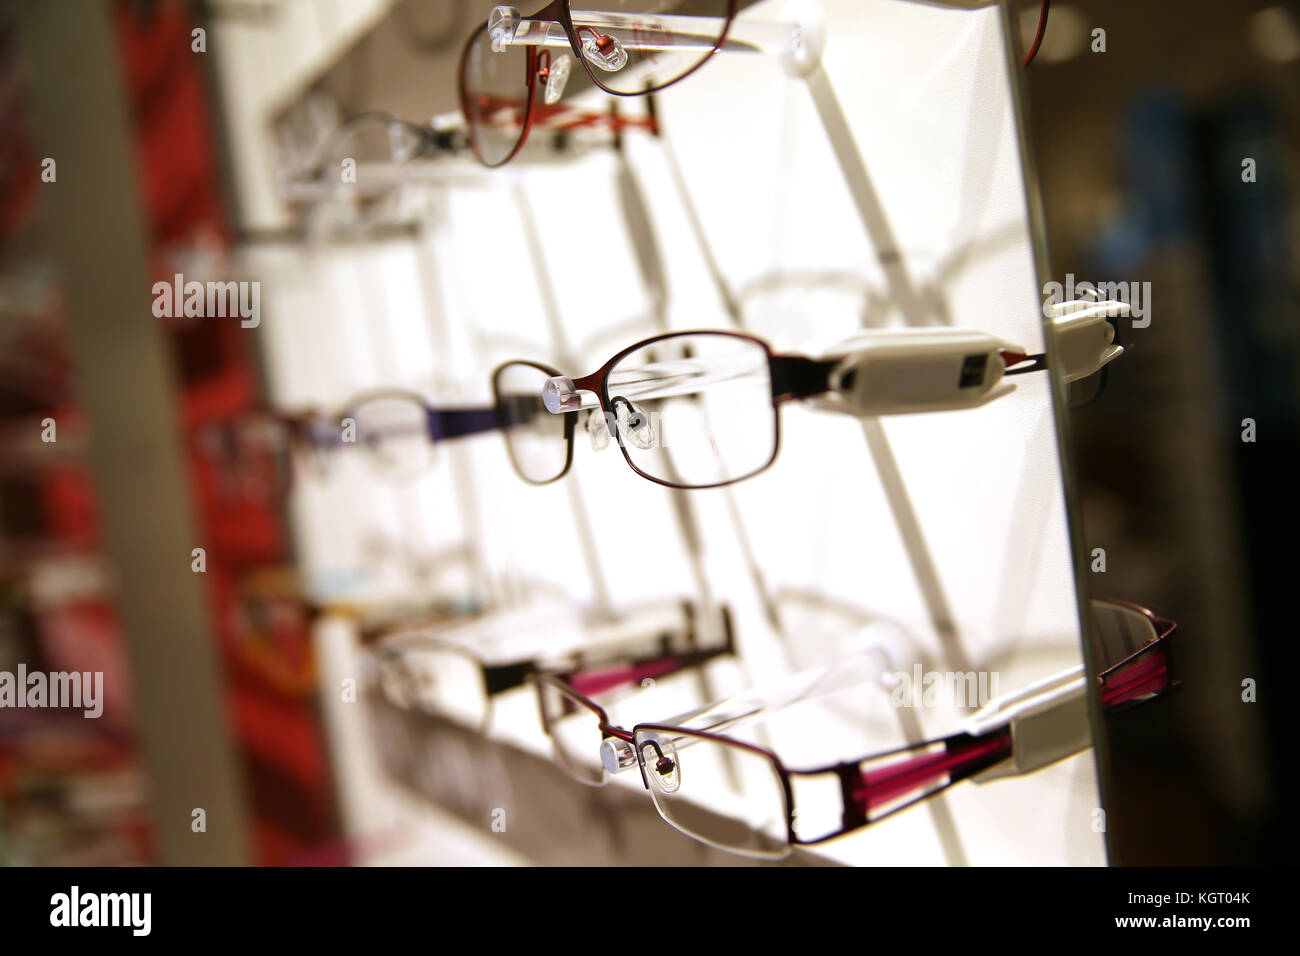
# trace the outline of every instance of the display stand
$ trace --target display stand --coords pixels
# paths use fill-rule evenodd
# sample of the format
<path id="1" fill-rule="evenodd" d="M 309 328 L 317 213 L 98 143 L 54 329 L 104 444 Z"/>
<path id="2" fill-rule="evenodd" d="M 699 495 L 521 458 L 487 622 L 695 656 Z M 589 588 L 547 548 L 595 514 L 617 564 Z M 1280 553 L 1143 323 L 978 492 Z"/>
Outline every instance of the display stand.
<path id="1" fill-rule="evenodd" d="M 883 271 L 891 297 L 907 325 L 917 327 L 937 324 L 913 283 L 877 191 L 853 137 L 852 131 L 820 56 L 826 39 L 820 7 L 811 0 L 800 0 L 787 6 L 782 16 L 789 25 L 789 45 L 781 54 L 787 73 L 805 82 L 870 244 Z M 968 671 L 972 669 L 934 561 L 885 430 L 878 417 L 861 419 L 863 433 L 935 634 L 943 648 L 944 658 L 957 670 Z M 668 165 L 687 209 L 687 218 L 705 253 L 705 264 L 716 285 L 720 298 L 734 323 L 743 324 L 743 310 L 724 279 L 706 241 L 701 220 L 691 201 L 679 166 L 668 147 Z M 967 859 L 947 802 L 941 798 L 928 804 L 945 855 L 950 865 L 964 865 Z M 908 739 L 924 739 L 916 716 L 899 709 Z M 743 532 L 738 511 L 734 512 L 738 531 Z"/>

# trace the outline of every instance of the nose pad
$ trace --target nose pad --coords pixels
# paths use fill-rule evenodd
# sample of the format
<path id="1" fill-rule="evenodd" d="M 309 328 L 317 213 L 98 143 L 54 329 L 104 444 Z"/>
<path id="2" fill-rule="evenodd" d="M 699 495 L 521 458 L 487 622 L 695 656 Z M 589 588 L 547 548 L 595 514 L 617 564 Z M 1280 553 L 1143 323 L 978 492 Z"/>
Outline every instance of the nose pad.
<path id="1" fill-rule="evenodd" d="M 615 37 L 607 35 L 598 35 L 590 37 L 583 42 L 581 47 L 584 57 L 591 63 L 606 72 L 616 72 L 626 66 L 628 59 L 628 55 L 619 41 Z"/>
<path id="2" fill-rule="evenodd" d="M 647 775 L 653 786 L 662 793 L 669 794 L 674 793 L 680 788 L 681 780 L 680 767 L 673 744 L 665 738 L 657 737 L 641 743 L 641 751 Z"/>
<path id="3" fill-rule="evenodd" d="M 642 450 L 648 450 L 656 446 L 656 435 L 648 414 L 643 410 L 625 398 L 617 397 L 611 401 L 615 407 L 618 427 L 625 441 Z"/>
<path id="4" fill-rule="evenodd" d="M 544 102 L 548 105 L 553 105 L 561 99 L 570 75 L 572 64 L 572 58 L 567 54 L 562 54 L 553 61 L 547 70 L 546 84 L 543 96 Z"/>
<path id="5" fill-rule="evenodd" d="M 609 445 L 611 439 L 611 435 L 605 415 L 599 410 L 591 410 L 586 418 L 585 427 L 587 431 L 594 451 L 601 451 Z"/>

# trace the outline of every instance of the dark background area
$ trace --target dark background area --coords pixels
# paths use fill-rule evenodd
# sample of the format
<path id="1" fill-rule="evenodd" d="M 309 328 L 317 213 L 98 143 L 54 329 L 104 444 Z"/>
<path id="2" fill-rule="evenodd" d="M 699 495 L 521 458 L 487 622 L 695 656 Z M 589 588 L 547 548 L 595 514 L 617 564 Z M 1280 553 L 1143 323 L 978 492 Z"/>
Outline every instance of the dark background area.
<path id="1" fill-rule="evenodd" d="M 1299 328 L 1297 302 L 1300 214 L 1296 199 L 1300 132 L 1300 11 L 1295 3 L 1199 0 L 1181 3 L 1104 1 L 1053 5 L 1041 53 L 1024 72 L 1028 135 L 1044 207 L 1052 280 L 1150 282 L 1149 326 L 1138 329 L 1121 320 L 1129 352 L 1115 364 L 1102 397 L 1069 413 L 1070 448 L 1086 556 L 1104 548 L 1105 572 L 1086 572 L 1093 595 L 1133 599 L 1180 623 L 1174 650 L 1182 690 L 1140 714 L 1119 715 L 1109 721 L 1108 827 L 1113 864 L 1219 864 L 1291 861 L 1296 843 L 1287 747 L 1291 723 L 1288 679 L 1296 672 L 1294 574 Z M 1016 2 L 1023 34 L 1040 4 Z M 1244 418 L 1255 421 L 1256 441 L 1242 441 Z M 1256 681 L 1256 703 L 1242 700 L 1246 680 Z M 1255 182 L 1242 181 L 1245 159 L 1255 160 Z M 1093 52 L 1096 28 L 1105 30 L 1106 52 Z"/>

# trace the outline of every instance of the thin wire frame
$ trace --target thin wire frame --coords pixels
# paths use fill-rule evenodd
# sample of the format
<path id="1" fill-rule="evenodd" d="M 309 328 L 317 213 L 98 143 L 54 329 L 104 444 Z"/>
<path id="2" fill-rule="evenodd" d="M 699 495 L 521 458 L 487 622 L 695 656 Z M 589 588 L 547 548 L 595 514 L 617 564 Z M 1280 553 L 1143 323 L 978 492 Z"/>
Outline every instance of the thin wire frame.
<path id="1" fill-rule="evenodd" d="M 558 480 L 568 473 L 572 463 L 574 450 L 574 438 L 577 415 L 568 415 L 564 417 L 565 431 L 564 440 L 566 447 L 564 465 L 554 476 L 544 479 L 536 479 L 530 476 L 522 466 L 510 441 L 509 431 L 514 423 L 507 396 L 502 394 L 501 379 L 506 370 L 513 366 L 524 366 L 543 372 L 548 378 L 560 375 L 559 371 L 545 364 L 526 360 L 513 360 L 501 364 L 492 372 L 492 385 L 498 425 L 505 439 L 508 456 L 517 475 L 528 484 L 545 485 Z M 542 414 L 551 414 L 542 409 Z"/>
<path id="2" fill-rule="evenodd" d="M 595 716 L 604 738 L 616 738 L 633 745 L 645 788 L 650 789 L 644 757 L 635 743 L 638 733 L 682 734 L 708 740 L 723 746 L 737 747 L 771 762 L 782 782 L 787 802 L 787 830 L 789 847 L 820 844 L 904 810 L 1005 759 L 1011 752 L 1010 728 L 1001 727 L 979 737 L 961 733 L 812 769 L 790 771 L 776 754 L 766 748 L 711 731 L 653 723 L 635 724 L 630 731 L 610 722 L 605 709 L 552 675 L 530 679 L 548 682 L 576 706 L 584 707 Z M 792 776 L 812 776 L 834 774 L 841 782 L 843 812 L 841 828 L 806 840 L 796 835 Z M 1140 691 L 1150 691 L 1106 705 L 1111 713 L 1178 686 L 1167 670 L 1167 639 L 1176 629 L 1175 623 L 1131 602 L 1107 599 L 1102 601 L 1140 613 L 1155 626 L 1155 638 L 1100 673 L 1096 678 L 1104 693 L 1106 683 L 1141 661 L 1150 660 L 1159 650 L 1162 663 L 1150 684 L 1140 685 Z M 891 784 L 901 778 L 914 781 L 919 778 L 939 780 L 937 785 L 912 799 L 894 803 L 882 813 L 870 815 L 872 800 L 887 802 L 867 790 L 872 784 L 861 765 L 909 753 L 914 757 L 888 769 Z M 539 700 L 548 736 L 551 730 L 539 686 Z M 744 855 L 753 855 L 734 847 L 720 847 Z M 597 785 L 608 783 L 608 773 L 603 774 Z M 665 817 L 667 825 L 680 829 Z"/>
<path id="3" fill-rule="evenodd" d="M 662 486 L 686 490 L 698 490 L 728 486 L 755 476 L 771 466 L 779 454 L 781 439 L 779 406 L 786 402 L 825 393 L 830 390 L 829 373 L 836 360 L 819 360 L 800 355 L 775 353 L 763 338 L 744 332 L 712 329 L 668 332 L 639 341 L 617 353 L 595 372 L 572 381 L 576 390 L 590 392 L 596 396 L 602 413 L 607 417 L 616 413 L 608 388 L 608 378 L 613 369 L 628 355 L 663 341 L 679 338 L 722 337 L 743 341 L 761 348 L 766 358 L 771 390 L 771 406 L 773 418 L 773 446 L 771 455 L 761 466 L 723 481 L 704 484 L 678 483 L 649 474 L 636 465 L 625 445 L 619 428 L 612 429 L 626 462 L 639 476 Z M 578 412 L 563 412 L 567 447 L 564 467 L 555 476 L 542 480 L 533 479 L 525 473 L 512 453 L 511 459 L 520 477 L 532 484 L 547 484 L 566 474 L 572 462 Z M 540 363 L 523 360 L 512 360 L 497 367 L 492 376 L 497 405 L 504 416 L 506 405 L 499 386 L 503 371 L 512 366 L 527 366 L 544 372 L 550 377 L 562 376 L 559 371 Z"/>
<path id="4" fill-rule="evenodd" d="M 702 331 L 670 332 L 641 341 L 620 351 L 596 372 L 574 381 L 575 388 L 595 393 L 607 418 L 617 412 L 609 395 L 608 381 L 610 373 L 629 355 L 658 343 L 678 338 L 720 337 L 746 341 L 761 348 L 766 358 L 769 378 L 772 383 L 778 381 L 773 366 L 774 355 L 764 339 L 749 334 L 722 330 Z M 645 479 L 670 488 L 695 490 L 727 486 L 752 477 L 769 468 L 775 461 L 779 453 L 781 434 L 777 396 L 774 392 L 771 399 L 773 439 L 771 454 L 763 464 L 742 475 L 709 484 L 689 484 L 673 482 L 648 473 L 636 465 L 626 446 L 620 429 L 612 429 L 624 458 L 633 471 Z"/>
<path id="5" fill-rule="evenodd" d="M 638 96 L 659 91 L 684 79 L 702 67 L 726 41 L 736 14 L 737 0 L 729 0 L 728 11 L 723 29 L 709 53 L 687 71 L 664 83 L 648 85 L 635 91 L 621 91 L 612 89 L 605 85 L 583 53 L 572 18 L 570 0 L 553 0 L 546 7 L 525 19 L 534 20 L 547 20 L 562 25 L 574 55 L 594 84 L 608 94 L 619 96 Z M 477 158 L 490 168 L 503 166 L 515 157 L 528 139 L 534 117 L 538 75 L 541 68 L 537 48 L 530 46 L 527 51 L 526 76 L 527 98 L 524 120 L 518 141 L 506 156 L 497 163 L 485 163 L 473 130 L 474 123 L 469 122 L 469 93 L 467 71 L 470 51 L 489 27 L 485 20 L 470 36 L 462 50 L 458 73 L 459 94 L 472 150 Z"/>

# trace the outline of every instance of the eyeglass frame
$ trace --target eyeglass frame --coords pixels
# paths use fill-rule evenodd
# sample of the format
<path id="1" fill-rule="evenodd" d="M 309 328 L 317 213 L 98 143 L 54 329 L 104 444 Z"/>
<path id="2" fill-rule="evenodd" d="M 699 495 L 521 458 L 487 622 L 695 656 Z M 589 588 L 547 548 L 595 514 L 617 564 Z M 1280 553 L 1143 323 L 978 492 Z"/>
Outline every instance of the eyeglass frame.
<path id="1" fill-rule="evenodd" d="M 413 675 L 401 664 L 405 651 L 429 648 L 461 654 L 480 667 L 485 703 L 484 716 L 477 729 L 485 730 L 491 721 L 495 696 L 526 685 L 533 677 L 546 676 L 561 680 L 568 686 L 578 677 L 591 678 L 605 673 L 612 668 L 627 667 L 633 671 L 601 689 L 598 693 L 606 693 L 650 679 L 657 679 L 700 667 L 717 658 L 736 655 L 735 633 L 730 612 L 725 605 L 721 607 L 723 641 L 718 646 L 701 648 L 696 645 L 696 618 L 694 605 L 684 601 L 689 649 L 673 652 L 664 636 L 622 642 L 628 647 L 643 647 L 657 639 L 661 653 L 653 654 L 619 653 L 617 648 L 606 646 L 591 649 L 577 648 L 567 653 L 564 661 L 535 656 L 490 663 L 469 646 L 439 637 L 404 630 L 375 639 L 380 668 L 389 663 L 399 664 L 399 677 L 409 681 Z M 449 719 L 446 714 L 419 705 L 416 693 L 409 693 L 415 704 L 413 709 L 430 716 Z"/>
<path id="2" fill-rule="evenodd" d="M 268 448 L 268 454 L 281 460 L 278 467 L 284 476 L 265 498 L 269 501 L 282 501 L 293 487 L 296 472 L 321 454 L 334 450 L 339 443 L 320 440 L 330 421 L 330 415 L 317 407 L 310 407 L 291 412 L 284 412 L 262 407 L 255 407 L 228 417 L 210 419 L 196 424 L 191 431 L 191 447 L 194 453 L 205 465 L 219 472 L 226 467 L 241 464 L 235 456 L 214 455 L 210 449 L 210 437 L 214 431 L 230 432 L 247 425 L 263 425 L 275 429 L 280 436 L 278 448 Z M 318 472 L 324 472 L 324 467 L 317 467 Z"/>
<path id="3" fill-rule="evenodd" d="M 786 402 L 815 396 L 831 391 L 830 374 L 840 363 L 841 359 L 818 359 L 791 353 L 778 353 L 761 337 L 749 333 L 727 330 L 696 330 L 668 332 L 644 339 L 619 351 L 595 372 L 571 381 L 576 392 L 589 392 L 597 395 L 601 413 L 607 417 L 617 414 L 608 393 L 608 375 L 627 356 L 661 341 L 684 337 L 716 336 L 745 341 L 761 348 L 765 354 L 772 392 L 771 401 L 773 416 L 773 450 L 765 463 L 744 475 L 709 484 L 688 484 L 676 483 L 648 474 L 634 463 L 618 429 L 612 429 L 625 460 L 638 475 L 657 484 L 676 489 L 698 490 L 728 486 L 755 476 L 770 467 L 778 457 L 781 437 L 779 407 Z M 543 485 L 564 478 L 572 464 L 577 418 L 583 409 L 559 413 L 564 415 L 567 450 L 564 466 L 554 477 L 539 481 L 528 478 L 516 464 L 520 477 L 532 484 Z M 492 372 L 493 387 L 498 407 L 503 405 L 498 380 L 503 371 L 512 365 L 525 365 L 546 373 L 549 378 L 564 377 L 561 372 L 545 364 L 527 360 L 513 360 L 501 364 Z"/>
<path id="4" fill-rule="evenodd" d="M 595 85 L 604 92 L 616 96 L 640 96 L 667 88 L 691 75 L 709 61 L 725 43 L 735 19 L 739 0 L 729 0 L 725 26 L 709 52 L 687 71 L 665 83 L 648 85 L 636 91 L 617 91 L 605 86 L 584 54 L 571 15 L 571 0 L 552 0 L 541 11 L 522 19 L 529 21 L 547 21 L 558 24 L 563 28 L 573 53 Z M 466 67 L 471 49 L 489 27 L 491 20 L 486 20 L 471 32 L 463 48 L 458 64 L 458 90 L 462 112 L 466 121 L 466 131 L 471 149 L 477 159 L 490 168 L 500 167 L 512 161 L 527 141 L 531 130 L 537 96 L 537 82 L 543 70 L 550 68 L 550 57 L 545 68 L 541 62 L 541 50 L 531 44 L 527 48 L 527 104 L 519 138 L 508 154 L 498 162 L 489 164 L 482 159 L 467 105 L 470 101 L 466 73 Z"/>
<path id="5" fill-rule="evenodd" d="M 658 722 L 636 723 L 630 730 L 611 722 L 606 709 L 552 674 L 533 674 L 527 679 L 536 689 L 542 724 L 548 736 L 554 741 L 542 684 L 548 684 L 574 705 L 585 707 L 596 716 L 604 741 L 615 738 L 628 746 L 636 760 L 644 788 L 652 793 L 643 748 L 637 745 L 637 737 L 645 732 L 691 736 L 726 746 L 739 748 L 768 762 L 781 782 L 787 830 L 784 854 L 750 854 L 731 846 L 722 846 L 688 833 L 694 840 L 732 852 L 769 859 L 783 859 L 796 847 L 821 844 L 884 819 L 1001 763 L 1014 755 L 1014 742 L 1010 723 L 978 736 L 962 732 L 815 768 L 790 770 L 776 753 L 764 747 L 717 732 Z M 918 752 L 912 760 L 885 769 L 906 778 L 909 763 L 934 760 L 936 753 L 927 752 L 942 745 L 942 757 L 956 759 L 925 768 L 935 775 L 947 774 L 947 782 L 872 817 L 867 774 L 861 765 L 905 753 Z M 820 776 L 834 773 L 840 780 L 842 814 L 839 829 L 807 840 L 797 835 L 792 777 Z M 1170 672 L 1167 639 L 1176 632 L 1177 624 L 1142 606 L 1118 599 L 1095 599 L 1139 613 L 1151 623 L 1156 637 L 1098 674 L 1095 679 L 1106 714 L 1120 712 L 1150 699 L 1142 694 L 1112 705 L 1103 701 L 1107 680 L 1145 656 L 1159 651 L 1163 686 L 1149 693 L 1158 697 L 1180 685 Z M 588 781 L 571 768 L 562 748 L 554 746 L 555 759 L 567 770 L 571 778 L 587 786 L 605 786 L 612 776 L 603 763 L 600 781 Z M 670 827 L 684 832 L 660 811 L 660 815 Z M 957 747 L 966 749 L 954 755 Z"/>

